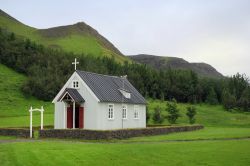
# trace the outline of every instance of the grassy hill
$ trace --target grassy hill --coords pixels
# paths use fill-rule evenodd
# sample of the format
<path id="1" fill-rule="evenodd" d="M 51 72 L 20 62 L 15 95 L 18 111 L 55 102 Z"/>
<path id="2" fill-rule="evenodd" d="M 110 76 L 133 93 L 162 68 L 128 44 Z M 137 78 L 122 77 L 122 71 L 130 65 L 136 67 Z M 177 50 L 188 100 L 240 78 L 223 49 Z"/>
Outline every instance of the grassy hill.
<path id="1" fill-rule="evenodd" d="M 122 62 L 129 59 L 122 55 L 122 54 L 114 45 L 101 35 L 94 29 L 88 25 L 83 22 L 80 22 L 73 25 L 63 26 L 46 29 L 37 29 L 26 25 L 20 22 L 6 13 L 0 9 L 0 27 L 7 30 L 26 38 L 28 38 L 33 41 L 35 41 L 49 47 L 59 49 L 66 51 L 75 53 L 80 54 L 84 53 L 93 56 L 101 56 L 114 57 L 117 61 Z"/>
<path id="2" fill-rule="evenodd" d="M 166 57 L 151 55 L 144 54 L 141 54 L 137 55 L 129 56 L 131 59 L 139 63 L 146 64 L 156 69 L 170 69 L 168 68 L 177 69 L 187 69 L 191 70 L 195 72 L 201 76 L 203 76 L 215 78 L 219 78 L 223 77 L 223 75 L 210 65 L 205 63 L 190 63 L 185 60 L 181 58 L 173 57 Z"/>
<path id="3" fill-rule="evenodd" d="M 27 78 L 23 75 L 19 74 L 3 65 L 0 64 L 0 120 L 0 127 L 15 127 L 28 126 L 29 124 L 29 113 L 28 111 L 30 107 L 31 106 L 35 107 L 33 108 L 44 106 L 45 112 L 45 124 L 48 125 L 52 125 L 53 123 L 53 106 L 51 102 L 45 102 L 38 100 L 35 98 L 30 96 L 26 96 L 22 93 L 20 88 Z M 34 113 L 34 119 L 35 125 L 39 125 L 40 116 L 39 113 Z"/>

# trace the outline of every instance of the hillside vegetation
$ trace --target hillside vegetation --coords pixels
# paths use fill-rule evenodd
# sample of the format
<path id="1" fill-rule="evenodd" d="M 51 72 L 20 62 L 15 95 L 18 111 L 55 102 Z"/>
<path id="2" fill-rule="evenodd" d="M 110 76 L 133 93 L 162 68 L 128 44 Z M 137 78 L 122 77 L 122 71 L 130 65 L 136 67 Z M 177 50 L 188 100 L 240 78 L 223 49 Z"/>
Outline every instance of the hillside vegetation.
<path id="1" fill-rule="evenodd" d="M 236 111 L 230 112 L 226 111 L 223 107 L 222 105 L 212 105 L 201 103 L 203 104 L 195 104 L 194 106 L 196 107 L 197 111 L 196 119 L 196 123 L 205 125 L 207 127 L 240 127 L 249 128 L 250 126 L 250 113 L 241 113 Z M 149 122 L 150 124 L 154 124 L 152 117 L 154 110 L 158 105 L 164 117 L 167 115 L 166 107 L 167 103 L 166 101 L 154 100 L 148 100 L 148 105 L 151 118 Z M 192 105 L 193 104 L 178 103 L 178 109 L 180 110 L 181 116 L 177 121 L 178 126 L 179 125 L 188 123 L 188 119 L 186 115 L 186 109 L 187 107 Z M 169 125 L 170 125 L 166 118 L 162 124 Z"/>
<path id="2" fill-rule="evenodd" d="M 101 35 L 94 29 L 88 25 L 83 22 L 80 22 L 73 25 L 63 26 L 53 28 L 45 29 L 37 29 L 26 25 L 22 23 L 10 16 L 6 13 L 0 9 L 0 27 L 9 31 L 13 32 L 18 35 L 27 38 L 31 40 L 49 47 L 62 50 L 79 54 L 91 55 L 96 57 L 101 56 L 105 56 L 116 59 L 119 63 L 129 59 L 122 55 L 122 54 L 114 45 Z"/>
<path id="3" fill-rule="evenodd" d="M 223 75 L 210 65 L 205 63 L 190 63 L 185 60 L 181 58 L 173 57 L 166 57 L 151 55 L 144 54 L 141 54 L 137 55 L 129 56 L 131 59 L 139 63 L 145 64 L 150 66 L 156 69 L 161 70 L 168 70 L 169 68 L 174 69 L 188 70 L 187 69 L 191 70 L 195 72 L 201 76 L 216 78 L 221 78 L 224 76 Z"/>
<path id="4" fill-rule="evenodd" d="M 34 108 L 39 108 L 44 105 L 45 113 L 45 124 L 48 125 L 52 125 L 53 123 L 53 116 L 52 103 L 50 102 L 44 102 L 37 99 L 31 96 L 25 95 L 22 93 L 21 88 L 23 84 L 27 81 L 27 77 L 21 74 L 19 74 L 3 65 L 0 64 L 0 120 L 0 127 L 11 127 L 16 126 L 14 127 L 28 126 L 29 124 L 29 113 L 28 111 L 31 105 Z M 35 125 L 39 125 L 40 117 L 39 113 L 34 113 L 34 121 Z"/>

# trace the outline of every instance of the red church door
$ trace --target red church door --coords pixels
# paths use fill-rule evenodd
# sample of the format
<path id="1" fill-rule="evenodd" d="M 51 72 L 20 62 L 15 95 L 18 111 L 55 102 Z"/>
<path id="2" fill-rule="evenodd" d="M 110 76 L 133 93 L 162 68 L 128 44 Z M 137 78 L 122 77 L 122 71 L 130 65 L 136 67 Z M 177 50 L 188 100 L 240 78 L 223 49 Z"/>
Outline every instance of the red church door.
<path id="1" fill-rule="evenodd" d="M 67 128 L 73 128 L 73 112 L 72 107 L 67 107 Z"/>
<path id="2" fill-rule="evenodd" d="M 79 128 L 84 128 L 84 107 L 79 107 Z"/>

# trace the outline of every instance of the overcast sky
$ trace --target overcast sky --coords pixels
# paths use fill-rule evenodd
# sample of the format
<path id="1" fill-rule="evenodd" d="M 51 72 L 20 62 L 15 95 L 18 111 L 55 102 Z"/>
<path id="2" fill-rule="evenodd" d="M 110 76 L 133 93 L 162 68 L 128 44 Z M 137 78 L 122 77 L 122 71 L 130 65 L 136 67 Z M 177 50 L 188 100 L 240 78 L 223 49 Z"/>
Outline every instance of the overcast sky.
<path id="1" fill-rule="evenodd" d="M 91 26 L 113 43 L 124 55 L 131 55 L 143 53 L 164 56 L 169 56 L 180 57 L 192 62 L 203 62 L 208 63 L 215 67 L 217 70 L 225 75 L 231 75 L 237 72 L 245 73 L 250 77 L 250 0 L 124 0 L 122 1 L 114 0 L 37 0 L 0 0 L 0 8 L 22 22 L 33 27 L 40 28 L 47 28 L 62 25 L 73 24 L 77 22 L 83 21 Z"/>

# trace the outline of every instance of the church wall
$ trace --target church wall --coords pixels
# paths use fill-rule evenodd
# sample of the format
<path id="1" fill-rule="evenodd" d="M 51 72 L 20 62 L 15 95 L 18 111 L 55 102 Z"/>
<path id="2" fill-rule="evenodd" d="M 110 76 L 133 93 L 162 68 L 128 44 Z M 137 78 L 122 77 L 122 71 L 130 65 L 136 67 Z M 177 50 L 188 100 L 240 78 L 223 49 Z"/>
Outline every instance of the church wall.
<path id="1" fill-rule="evenodd" d="M 54 120 L 54 128 L 57 129 L 63 129 L 64 127 L 64 110 L 65 112 L 64 103 L 62 102 L 56 102 L 55 105 Z"/>
<path id="2" fill-rule="evenodd" d="M 138 105 L 139 110 L 139 117 L 138 119 L 134 119 L 134 104 L 124 104 L 127 105 L 127 119 L 122 119 L 122 104 L 120 103 L 100 103 L 99 106 L 99 113 L 101 118 L 99 119 L 98 128 L 101 130 L 117 129 L 128 128 L 142 128 L 146 127 L 146 106 L 144 105 Z M 114 104 L 114 119 L 108 119 L 108 104 Z"/>

